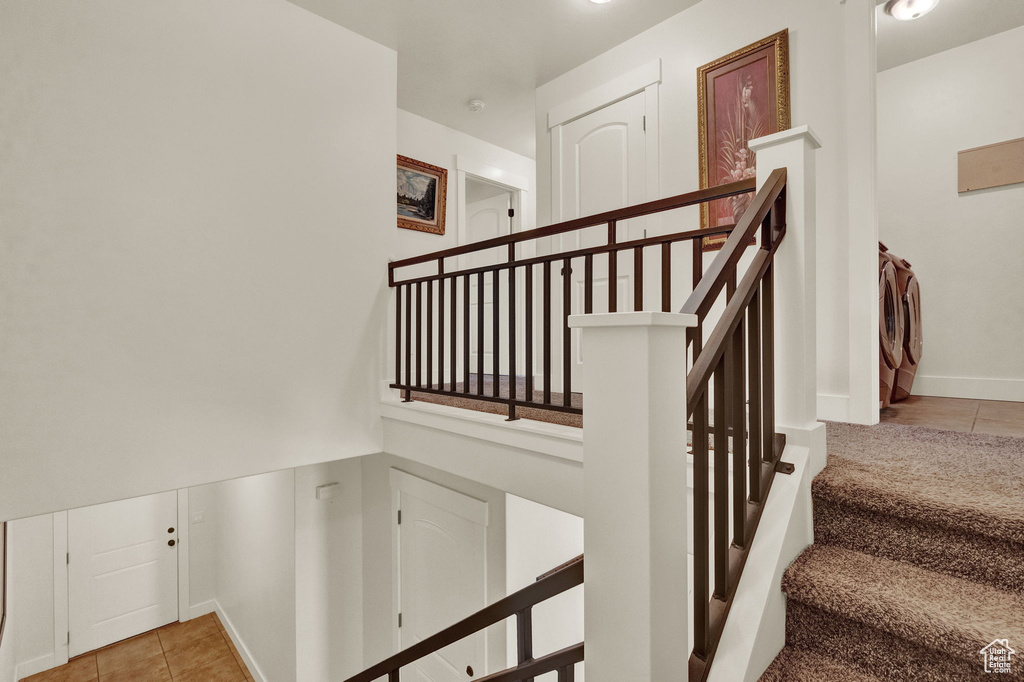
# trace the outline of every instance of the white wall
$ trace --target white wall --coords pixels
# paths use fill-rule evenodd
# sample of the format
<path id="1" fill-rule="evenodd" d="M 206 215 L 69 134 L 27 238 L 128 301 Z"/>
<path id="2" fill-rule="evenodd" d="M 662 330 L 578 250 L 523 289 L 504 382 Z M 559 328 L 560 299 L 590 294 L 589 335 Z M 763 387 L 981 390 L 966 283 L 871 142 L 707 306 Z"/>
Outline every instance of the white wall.
<path id="1" fill-rule="evenodd" d="M 537 577 L 583 553 L 583 518 L 512 495 L 506 495 L 506 581 L 508 594 L 534 583 Z M 533 610 L 534 655 L 538 657 L 584 641 L 583 623 L 584 587 L 579 586 L 536 606 Z M 507 655 L 509 667 L 517 665 L 515 628 L 509 626 Z M 583 680 L 583 666 L 577 666 L 576 679 Z M 536 678 L 540 680 L 555 679 L 555 673 Z"/>
<path id="2" fill-rule="evenodd" d="M 392 533 L 397 520 L 392 516 L 389 469 L 393 467 L 487 503 L 490 522 L 487 528 L 487 602 L 491 603 L 505 596 L 506 583 L 505 568 L 505 495 L 502 491 L 403 458 L 383 453 L 362 458 L 363 484 L 363 562 L 364 668 L 374 664 L 395 653 L 393 644 L 397 610 L 392 588 L 392 580 L 395 568 L 392 564 Z M 506 636 L 504 627 L 500 625 L 488 629 L 487 641 L 489 662 L 493 671 L 504 666 Z"/>
<path id="3" fill-rule="evenodd" d="M 86 4 L 17 0 L 0 4 L 0 109 L 3 113 L 0 212 L 5 241 L 0 253 L 0 380 L 1 520 L 380 450 L 376 406 L 379 338 L 387 306 L 385 264 L 394 223 L 396 53 L 282 0 L 219 0 L 201 3 L 95 1 Z"/>
<path id="4" fill-rule="evenodd" d="M 865 226 L 850 227 L 847 211 L 848 142 L 845 71 L 847 21 L 872 15 L 873 5 L 849 9 L 838 2 L 814 0 L 775 0 L 766 3 L 747 0 L 705 0 L 537 89 L 538 173 L 538 224 L 545 225 L 551 220 L 551 146 L 546 114 L 554 107 L 583 95 L 658 58 L 662 59 L 662 81 L 659 88 L 659 185 L 647 188 L 650 199 L 696 190 L 699 186 L 696 74 L 699 66 L 788 27 L 789 31 L 792 124 L 809 124 L 824 143 L 817 155 L 818 302 L 818 393 L 829 398 L 830 418 L 848 418 L 852 376 L 858 376 L 850 340 L 850 319 L 857 307 L 871 309 L 865 294 L 850 296 L 848 257 L 852 239 L 862 236 Z M 680 213 L 675 229 L 697 229 L 697 212 Z M 678 272 L 688 272 L 684 262 Z"/>
<path id="5" fill-rule="evenodd" d="M 362 485 L 362 457 L 295 469 L 296 617 L 297 682 L 315 682 L 344 679 L 363 670 Z M 332 498 L 316 500 L 316 486 L 337 482 Z"/>
<path id="6" fill-rule="evenodd" d="M 217 541 L 216 548 L 217 602 L 267 682 L 294 682 L 296 678 L 296 645 L 295 478 L 293 469 L 217 483 Z"/>
<path id="7" fill-rule="evenodd" d="M 24 676 L 53 666 L 54 654 L 53 514 L 39 516 L 10 522 L 8 526 L 8 561 L 9 573 L 8 584 L 9 634 L 13 635 L 13 657 Z"/>
<path id="8" fill-rule="evenodd" d="M 912 392 L 916 394 L 1024 401 L 1024 299 L 1020 298 L 1024 240 L 1020 217 L 1024 214 L 1024 184 L 957 194 L 957 151 L 1024 136 L 1024 83 L 1018 68 L 1024 61 L 1024 28 L 1018 28 L 895 68 L 878 74 L 879 237 L 892 251 L 910 262 L 921 284 L 924 352 Z"/>

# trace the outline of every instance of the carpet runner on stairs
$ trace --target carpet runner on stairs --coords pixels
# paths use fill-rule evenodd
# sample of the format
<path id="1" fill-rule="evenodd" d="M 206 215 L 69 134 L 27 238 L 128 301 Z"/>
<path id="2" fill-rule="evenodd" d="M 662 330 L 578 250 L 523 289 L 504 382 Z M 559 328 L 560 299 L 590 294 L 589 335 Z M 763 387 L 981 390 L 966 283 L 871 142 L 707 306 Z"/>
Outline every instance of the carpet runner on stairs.
<path id="1" fill-rule="evenodd" d="M 785 649 L 761 678 L 762 682 L 824 682 L 1024 680 L 1024 440 L 895 425 L 860 426 L 832 423 L 827 425 L 829 465 L 813 482 L 815 544 L 796 560 L 783 577 L 783 590 L 788 596 Z M 982 649 L 998 638 L 1020 653 L 1011 657 L 1011 672 L 993 677 L 985 671 Z"/>

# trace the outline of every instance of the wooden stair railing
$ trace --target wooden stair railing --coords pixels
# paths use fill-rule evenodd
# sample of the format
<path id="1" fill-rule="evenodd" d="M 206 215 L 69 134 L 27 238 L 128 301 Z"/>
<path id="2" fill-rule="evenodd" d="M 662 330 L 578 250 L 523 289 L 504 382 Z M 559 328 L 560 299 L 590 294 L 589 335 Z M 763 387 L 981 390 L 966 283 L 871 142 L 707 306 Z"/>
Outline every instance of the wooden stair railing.
<path id="1" fill-rule="evenodd" d="M 722 290 L 726 290 L 727 306 L 704 344 L 701 325 L 688 337 L 694 355 L 686 386 L 688 419 L 692 414 L 693 471 L 694 621 L 694 647 L 689 660 L 689 680 L 705 680 L 710 669 L 763 506 L 777 471 L 792 472 L 779 460 L 786 440 L 775 433 L 774 383 L 774 323 L 773 258 L 785 235 L 785 203 L 786 169 L 773 171 L 680 312 L 696 314 L 702 324 Z M 741 280 L 737 283 L 737 268 L 742 254 L 760 231 L 759 244 Z M 715 447 L 709 449 L 709 434 Z M 712 402 L 714 421 L 710 420 Z"/>
<path id="2" fill-rule="evenodd" d="M 384 676 L 388 676 L 388 682 L 399 682 L 402 668 L 455 642 L 511 617 L 516 616 L 519 665 L 478 679 L 478 682 L 521 682 L 549 672 L 557 672 L 559 682 L 573 682 L 575 664 L 585 659 L 583 642 L 535 659 L 532 653 L 532 609 L 535 605 L 582 584 L 584 579 L 583 555 L 539 577 L 536 582 L 492 604 L 449 627 L 405 649 L 358 674 L 349 678 L 344 682 L 372 682 Z"/>
<path id="3" fill-rule="evenodd" d="M 673 246 L 680 242 L 690 242 L 695 286 L 703 269 L 703 238 L 731 233 L 733 224 L 619 242 L 616 228 L 621 222 L 753 191 L 756 183 L 751 179 L 684 194 L 396 261 L 389 264 L 389 285 L 396 289 L 394 353 L 395 378 L 389 387 L 400 390 L 408 402 L 414 393 L 442 395 L 506 404 L 510 421 L 517 418 L 516 408 L 525 407 L 579 414 L 583 409 L 572 401 L 572 354 L 568 318 L 571 313 L 593 313 L 595 306 L 594 279 L 595 265 L 607 260 L 608 280 L 615 283 L 620 267 L 633 268 L 633 301 L 621 301 L 616 286 L 607 287 L 607 311 L 645 310 L 644 269 L 660 268 L 660 290 L 648 291 L 647 304 L 665 312 L 672 311 Z M 530 257 L 517 248 L 537 240 L 595 227 L 607 227 L 601 245 Z M 463 268 L 457 257 L 496 250 L 497 264 Z M 581 299 L 573 302 L 571 273 L 582 265 L 584 275 Z M 398 271 L 432 264 L 437 272 L 397 278 Z M 553 372 L 560 373 L 561 395 L 556 395 Z M 508 376 L 509 389 L 502 391 L 500 377 Z M 523 376 L 524 388 L 520 399 L 517 376 Z M 542 374 L 541 386 L 534 387 L 534 374 Z M 484 376 L 491 376 L 491 386 L 486 388 Z"/>

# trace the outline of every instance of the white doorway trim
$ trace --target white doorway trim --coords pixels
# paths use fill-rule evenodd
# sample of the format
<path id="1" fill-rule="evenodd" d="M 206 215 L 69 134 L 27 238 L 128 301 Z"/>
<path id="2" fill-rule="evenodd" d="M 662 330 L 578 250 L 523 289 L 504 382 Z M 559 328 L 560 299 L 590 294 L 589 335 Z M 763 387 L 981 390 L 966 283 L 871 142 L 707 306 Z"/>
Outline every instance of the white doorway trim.
<path id="1" fill-rule="evenodd" d="M 554 106 L 547 112 L 547 126 L 549 130 L 595 111 L 615 102 L 635 94 L 662 82 L 662 65 L 659 57 L 578 96 Z"/>
<path id="2" fill-rule="evenodd" d="M 177 494 L 178 581 L 178 621 L 183 622 L 191 619 L 191 609 L 189 571 L 189 534 L 190 526 L 189 493 L 188 489 L 178 489 Z"/>
<path id="3" fill-rule="evenodd" d="M 457 190 L 456 203 L 458 208 L 457 225 L 457 245 L 467 244 L 466 187 L 467 174 L 473 176 L 481 180 L 507 189 L 512 194 L 512 207 L 515 213 L 511 225 L 511 232 L 518 232 L 522 230 L 523 208 L 525 204 L 523 195 L 529 191 L 529 180 L 522 176 L 485 164 L 480 163 L 463 155 L 456 155 L 456 176 Z"/>

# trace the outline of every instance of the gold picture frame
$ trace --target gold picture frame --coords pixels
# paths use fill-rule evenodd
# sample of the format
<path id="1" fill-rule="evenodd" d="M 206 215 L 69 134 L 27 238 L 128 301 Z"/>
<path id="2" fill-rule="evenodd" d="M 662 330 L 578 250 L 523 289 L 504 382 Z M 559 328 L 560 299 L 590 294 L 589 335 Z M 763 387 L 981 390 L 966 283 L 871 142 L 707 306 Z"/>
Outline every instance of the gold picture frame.
<path id="1" fill-rule="evenodd" d="M 700 188 L 704 189 L 728 182 L 755 177 L 756 157 L 747 146 L 749 140 L 788 129 L 790 125 L 790 102 L 788 28 L 713 61 L 698 68 L 698 151 Z M 701 228 L 734 224 L 754 196 L 748 193 L 701 204 Z M 704 237 L 703 251 L 719 250 L 726 240 L 724 236 Z"/>
<path id="2" fill-rule="evenodd" d="M 397 227 L 441 235 L 445 234 L 447 169 L 403 156 L 397 155 Z"/>

